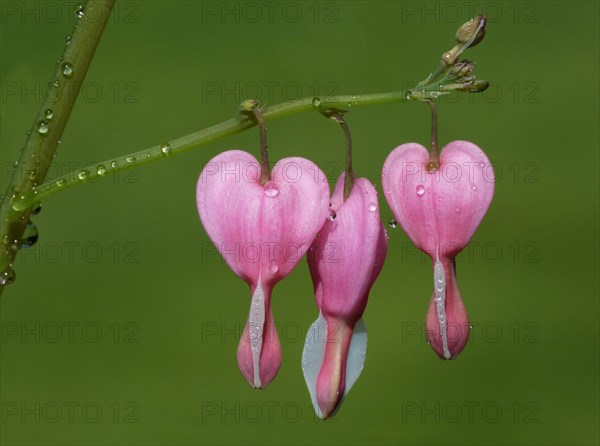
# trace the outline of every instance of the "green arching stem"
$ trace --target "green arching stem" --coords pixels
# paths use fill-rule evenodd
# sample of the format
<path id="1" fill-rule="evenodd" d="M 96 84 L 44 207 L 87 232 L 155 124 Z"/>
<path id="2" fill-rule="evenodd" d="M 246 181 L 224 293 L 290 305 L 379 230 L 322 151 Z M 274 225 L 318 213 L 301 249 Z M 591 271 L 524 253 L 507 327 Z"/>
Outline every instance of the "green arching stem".
<path id="1" fill-rule="evenodd" d="M 99 163 L 95 169 L 83 169 L 77 172 L 73 176 L 65 175 L 52 182 L 47 183 L 19 195 L 12 200 L 12 208 L 18 211 L 30 207 L 40 200 L 61 190 L 116 172 L 185 151 L 243 131 L 257 124 L 241 113 L 238 117 L 174 140 L 167 144 L 158 145 L 129 155 Z M 481 30 L 485 30 L 486 22 L 485 17 L 478 17 L 478 25 L 464 43 L 460 43 L 444 54 L 437 69 L 415 87 L 414 91 L 405 91 L 360 95 L 337 96 L 329 97 L 323 101 L 319 98 L 305 98 L 275 105 L 262 110 L 262 118 L 266 121 L 273 120 L 297 113 L 313 110 L 322 112 L 328 109 L 386 103 L 401 102 L 412 100 L 430 101 L 454 89 L 459 90 L 465 86 L 457 83 L 452 89 L 442 83 L 436 86 L 433 82 L 450 69 L 462 52 L 472 45 Z M 432 117 L 436 116 L 435 106 L 431 101 Z M 432 148 L 433 156 L 439 155 L 436 147 Z M 263 128 L 260 136 L 265 136 Z M 257 123 L 259 118 L 254 113 Z M 261 152 L 266 152 L 266 145 L 264 151 L 261 147 Z"/>
<path id="2" fill-rule="evenodd" d="M 325 116 L 337 122 L 343 129 L 346 142 L 345 174 L 344 178 L 343 201 L 344 201 L 350 196 L 355 180 L 352 163 L 352 139 L 349 127 L 343 115 L 348 111 L 333 109 L 322 112 Z"/>
<path id="3" fill-rule="evenodd" d="M 339 118 L 341 119 L 340 124 L 344 132 L 346 140 L 346 162 L 345 169 L 344 190 L 343 197 L 344 201 L 350 196 L 354 183 L 354 174 L 352 164 L 352 140 L 350 131 L 347 123 L 343 116 L 340 115 Z"/>
<path id="4" fill-rule="evenodd" d="M 11 180 L 6 193 L 0 204 L 0 295 L 7 284 L 13 280 L 11 265 L 20 247 L 20 242 L 29 220 L 34 200 L 23 206 L 15 206 L 16 200 L 25 195 L 36 195 L 32 192 L 38 184 L 43 182 L 54 156 L 99 41 L 112 10 L 115 0 L 88 0 L 82 8 L 78 6 L 77 17 L 73 32 L 56 67 L 50 88 L 57 92 L 69 90 L 73 94 L 48 94 L 41 105 L 33 126 L 21 151 L 18 167 Z M 86 8 L 94 11 L 94 14 L 86 14 Z"/>
<path id="5" fill-rule="evenodd" d="M 477 16 L 478 24 L 476 28 L 468 39 L 462 43 L 458 43 L 450 50 L 444 53 L 436 70 L 428 76 L 429 77 L 420 83 L 423 85 L 427 85 L 435 80 L 444 72 L 457 61 L 461 54 L 472 45 L 475 46 L 478 42 L 473 45 L 473 43 L 478 37 L 481 30 L 485 31 L 487 23 L 487 18 L 483 16 Z"/>
<path id="6" fill-rule="evenodd" d="M 268 155 L 267 132 L 266 123 L 263 116 L 258 106 L 252 109 L 252 113 L 256 120 L 259 127 L 259 131 L 261 164 L 261 169 L 260 184 L 264 186 L 268 182 L 271 180 L 271 175 Z"/>
<path id="7" fill-rule="evenodd" d="M 437 114 L 437 106 L 433 100 L 430 99 L 426 101 L 430 106 L 431 110 L 431 145 L 430 158 L 426 168 L 430 171 L 434 171 L 438 169 L 440 164 L 440 157 L 438 141 L 438 134 L 437 125 L 438 121 Z"/>
<path id="8" fill-rule="evenodd" d="M 78 93 L 113 6 L 115 0 L 87 0 L 86 7 L 93 4 L 100 13 L 91 20 L 83 13 L 75 27 L 73 35 L 57 67 L 54 85 L 58 89 L 72 81 L 75 94 L 48 98 L 39 111 L 34 128 L 21 153 L 19 164 L 22 168 L 13 176 L 6 195 L 0 204 L 0 296 L 6 284 L 11 284 L 12 263 L 20 247 L 20 241 L 29 220 L 32 208 L 41 200 L 57 192 L 122 170 L 177 154 L 243 131 L 256 125 L 261 124 L 261 151 L 263 164 L 267 165 L 266 122 L 297 113 L 313 110 L 325 114 L 347 107 L 399 102 L 406 102 L 410 100 L 429 101 L 432 108 L 432 156 L 437 155 L 437 117 L 435 106 L 431 100 L 455 90 L 476 92 L 483 91 L 489 84 L 466 75 L 448 77 L 449 72 L 460 53 L 470 46 L 478 43 L 483 37 L 486 21 L 485 17 L 477 17 L 478 25 L 476 29 L 471 29 L 473 20 L 462 26 L 457 34 L 457 40 L 466 44 L 456 46 L 444 55 L 438 69 L 412 90 L 373 94 L 329 97 L 324 101 L 316 97 L 281 103 L 249 115 L 240 114 L 236 117 L 210 127 L 157 146 L 98 164 L 92 169 L 84 169 L 38 186 L 45 178 Z M 347 159 L 344 198 L 348 196 L 352 186 L 351 141 L 348 128 L 342 117 L 342 125 L 347 137 Z M 249 103 L 258 101 L 244 101 L 242 109 L 246 110 Z M 468 39 L 459 38 L 460 33 L 468 35 Z M 436 86 L 432 83 L 440 77 Z M 451 84 L 457 78 L 460 82 Z"/>
<path id="9" fill-rule="evenodd" d="M 147 149 L 117 158 L 98 163 L 96 169 L 82 169 L 71 174 L 64 175 L 54 180 L 22 194 L 13 200 L 13 209 L 20 210 L 30 207 L 41 200 L 62 190 L 100 178 L 119 171 L 169 157 L 243 131 L 256 126 L 256 122 L 243 114 L 239 116 L 171 141 L 167 144 L 156 145 Z M 406 102 L 412 99 L 408 91 L 358 95 L 333 96 L 323 100 L 316 98 L 307 98 L 281 103 L 263 109 L 262 113 L 265 121 L 271 121 L 295 114 L 310 111 L 321 111 L 329 108 L 352 107 L 387 103 Z M 419 100 L 427 93 L 434 94 L 438 92 L 433 89 L 419 92 Z"/>

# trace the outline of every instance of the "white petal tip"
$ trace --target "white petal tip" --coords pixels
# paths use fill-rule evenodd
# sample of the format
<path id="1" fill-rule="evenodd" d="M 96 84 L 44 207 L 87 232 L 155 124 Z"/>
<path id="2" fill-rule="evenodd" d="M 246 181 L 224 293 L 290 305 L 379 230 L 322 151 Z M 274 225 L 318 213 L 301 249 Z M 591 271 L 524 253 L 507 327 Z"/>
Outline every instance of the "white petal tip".
<path id="1" fill-rule="evenodd" d="M 317 416 L 322 419 L 324 418 L 317 401 L 317 381 L 324 357 L 327 338 L 327 322 L 323 316 L 319 313 L 319 318 L 312 324 L 307 334 L 302 357 L 302 369 L 306 384 L 310 394 L 311 400 Z M 346 382 L 344 394 L 339 404 L 336 409 L 330 416 L 334 416 L 341 406 L 344 400 L 362 372 L 366 358 L 367 338 L 367 329 L 364 322 L 361 318 L 355 325 L 349 348 L 346 366 Z"/>

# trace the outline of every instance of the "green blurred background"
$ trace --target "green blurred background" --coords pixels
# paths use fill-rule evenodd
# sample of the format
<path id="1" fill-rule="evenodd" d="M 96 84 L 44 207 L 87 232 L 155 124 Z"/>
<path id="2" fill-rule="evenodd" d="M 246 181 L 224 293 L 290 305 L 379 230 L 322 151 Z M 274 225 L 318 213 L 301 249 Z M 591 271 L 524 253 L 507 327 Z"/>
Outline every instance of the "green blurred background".
<path id="1" fill-rule="evenodd" d="M 424 78 L 451 45 L 456 28 L 474 13 L 490 16 L 485 42 L 465 54 L 478 62 L 478 77 L 494 83 L 485 94 L 444 99 L 439 106 L 441 144 L 463 138 L 479 144 L 497 166 L 496 192 L 490 210 L 458 264 L 459 284 L 474 327 L 471 342 L 455 362 L 441 362 L 424 341 L 423 322 L 431 291 L 431 263 L 415 251 L 401 228 L 390 229 L 390 253 L 364 316 L 370 332 L 366 368 L 337 417 L 324 423 L 314 417 L 299 365 L 305 333 L 317 315 L 306 261 L 274 289 L 273 308 L 283 348 L 283 365 L 276 379 L 265 392 L 251 390 L 236 368 L 236 344 L 248 312 L 249 290 L 212 250 L 195 209 L 195 183 L 204 164 L 219 152 L 236 147 L 257 153 L 258 133 L 252 130 L 169 159 L 47 198 L 35 221 L 41 234 L 38 244 L 18 256 L 16 281 L 1 298 L 1 443 L 19 445 L 374 444 L 457 445 L 508 444 L 597 444 L 599 440 L 598 114 L 598 2 L 410 2 L 398 1 L 208 2 L 204 1 L 119 1 L 107 27 L 68 126 L 49 178 L 187 134 L 231 117 L 246 94 L 270 104 L 303 96 L 393 91 Z M 5 2 L 2 6 L 1 80 L 2 86 L 0 146 L 3 190 L 71 27 L 73 2 Z M 355 171 L 379 185 L 383 160 L 399 143 L 429 140 L 429 112 L 423 104 L 411 103 L 360 107 L 348 116 L 355 141 Z M 316 161 L 334 181 L 341 167 L 344 143 L 339 129 L 313 112 L 275 121 L 268 127 L 272 160 L 298 154 Z M 382 201 L 382 220 L 393 215 Z"/>

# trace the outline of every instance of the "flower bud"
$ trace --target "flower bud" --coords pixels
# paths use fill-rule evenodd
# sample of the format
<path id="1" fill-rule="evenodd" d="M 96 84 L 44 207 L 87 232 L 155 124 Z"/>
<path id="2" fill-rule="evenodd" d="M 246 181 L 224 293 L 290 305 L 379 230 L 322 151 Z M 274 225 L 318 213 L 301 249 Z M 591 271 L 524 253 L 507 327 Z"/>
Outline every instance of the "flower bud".
<path id="1" fill-rule="evenodd" d="M 459 77 L 470 76 L 473 72 L 475 67 L 475 63 L 467 60 L 462 61 L 457 63 L 450 69 L 450 74 Z"/>
<path id="2" fill-rule="evenodd" d="M 239 109 L 240 112 L 247 113 L 251 112 L 254 109 L 258 107 L 259 103 L 260 102 L 256 99 L 246 99 L 240 104 Z"/>
<path id="3" fill-rule="evenodd" d="M 456 39 L 459 44 L 468 44 L 468 47 L 474 47 L 484 38 L 486 30 L 486 24 L 487 20 L 485 16 L 478 16 L 463 24 L 456 33 Z"/>
<path id="4" fill-rule="evenodd" d="M 484 80 L 475 80 L 471 86 L 468 91 L 474 93 L 482 92 L 486 90 L 489 86 L 489 82 Z"/>

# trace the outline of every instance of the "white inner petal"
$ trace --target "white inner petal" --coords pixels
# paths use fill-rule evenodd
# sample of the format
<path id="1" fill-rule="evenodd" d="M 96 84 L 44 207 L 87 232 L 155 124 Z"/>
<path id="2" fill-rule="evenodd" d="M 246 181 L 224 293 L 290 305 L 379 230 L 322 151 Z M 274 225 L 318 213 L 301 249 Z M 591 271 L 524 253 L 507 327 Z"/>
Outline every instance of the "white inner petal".
<path id="1" fill-rule="evenodd" d="M 261 281 L 259 276 L 258 284 L 252 297 L 248 323 L 251 349 L 253 362 L 254 374 L 254 387 L 259 388 L 261 387 L 260 373 L 260 357 L 262 349 L 263 333 L 263 329 L 265 321 L 265 310 L 264 291 L 262 287 Z"/>
<path id="2" fill-rule="evenodd" d="M 317 399 L 317 383 L 320 370 L 323 364 L 327 342 L 327 322 L 320 312 L 318 319 L 311 326 L 307 334 L 302 357 L 302 367 L 303 373 L 311 398 L 315 412 L 319 418 L 323 418 Z M 349 348 L 346 366 L 346 384 L 344 394 L 336 411 L 341 407 L 342 403 L 362 372 L 366 358 L 367 338 L 367 330 L 364 322 L 361 318 L 356 324 L 354 329 Z"/>
<path id="3" fill-rule="evenodd" d="M 434 287 L 436 307 L 441 336 L 442 340 L 443 352 L 445 358 L 450 360 L 451 356 L 448 348 L 447 329 L 447 322 L 445 305 L 446 289 L 445 271 L 442 263 L 440 262 L 438 252 L 436 252 L 436 260 L 434 266 Z"/>

